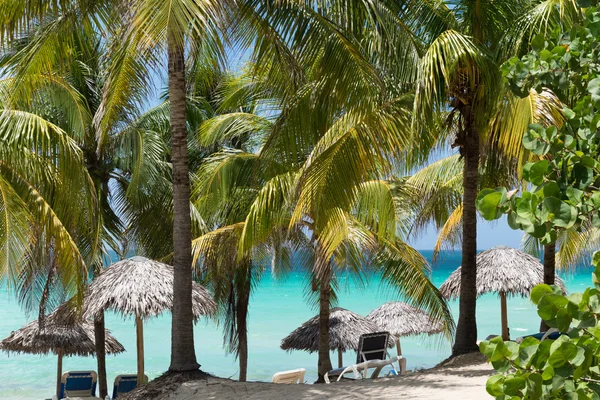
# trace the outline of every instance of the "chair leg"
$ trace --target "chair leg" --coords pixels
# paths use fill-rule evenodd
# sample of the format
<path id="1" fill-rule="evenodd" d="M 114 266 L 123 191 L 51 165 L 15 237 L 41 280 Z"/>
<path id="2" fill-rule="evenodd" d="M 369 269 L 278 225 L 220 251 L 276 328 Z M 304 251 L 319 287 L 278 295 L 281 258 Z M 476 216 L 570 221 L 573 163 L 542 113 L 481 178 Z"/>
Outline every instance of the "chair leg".
<path id="1" fill-rule="evenodd" d="M 379 375 L 379 374 L 383 367 L 376 367 L 371 376 L 371 379 L 376 379 Z"/>

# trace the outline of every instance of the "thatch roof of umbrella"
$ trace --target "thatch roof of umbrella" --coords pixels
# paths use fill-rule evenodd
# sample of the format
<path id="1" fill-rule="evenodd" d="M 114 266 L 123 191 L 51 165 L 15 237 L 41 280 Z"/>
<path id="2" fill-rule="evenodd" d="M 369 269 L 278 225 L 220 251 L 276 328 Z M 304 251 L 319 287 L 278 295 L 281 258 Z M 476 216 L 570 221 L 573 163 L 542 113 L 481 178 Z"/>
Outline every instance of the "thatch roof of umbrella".
<path id="1" fill-rule="evenodd" d="M 19 329 L 13 332 L 6 338 L 0 342 L 0 349 L 6 352 L 11 352 L 46 355 L 50 353 L 57 354 L 59 349 L 63 355 L 91 356 L 95 354 L 95 349 L 94 326 L 87 321 L 70 325 L 58 324 L 53 322 L 50 314 L 45 321 L 44 325 L 41 329 L 37 320 L 31 322 Z M 106 338 L 105 345 L 107 354 L 118 354 L 125 350 L 123 346 L 106 330 Z"/>
<path id="2" fill-rule="evenodd" d="M 479 253 L 477 257 L 477 274 L 476 283 L 478 296 L 489 292 L 502 293 L 508 296 L 517 296 L 528 297 L 534 286 L 543 283 L 543 265 L 536 257 L 519 250 L 507 247 L 496 247 Z M 450 275 L 440 288 L 440 291 L 445 298 L 457 298 L 460 294 L 461 266 Z M 557 276 L 554 283 L 560 287 L 562 291 L 566 293 L 564 282 Z"/>
<path id="3" fill-rule="evenodd" d="M 96 349 L 94 327 L 89 321 L 72 321 L 66 325 L 64 321 L 64 310 L 68 308 L 68 303 L 64 303 L 61 307 L 45 318 L 42 324 L 37 320 L 31 322 L 20 329 L 12 332 L 9 336 L 0 342 L 0 349 L 6 352 L 11 352 L 35 354 L 44 354 L 52 353 L 57 355 L 56 396 L 60 396 L 63 356 L 70 356 L 74 355 L 83 356 L 96 355 Z M 105 329 L 105 348 L 106 354 L 116 354 L 125 351 L 124 347 L 111 335 L 109 331 Z"/>
<path id="4" fill-rule="evenodd" d="M 111 310 L 124 315 L 132 315 L 144 319 L 160 315 L 165 310 L 171 310 L 173 302 L 173 290 L 174 268 L 169 265 L 142 257 L 136 256 L 113 264 L 92 281 L 86 293 L 83 306 L 83 318 L 91 318 L 97 313 L 104 310 Z M 216 305 L 209 292 L 199 284 L 192 282 L 192 302 L 193 312 L 196 319 L 203 315 L 213 314 L 216 310 Z"/>
<path id="5" fill-rule="evenodd" d="M 166 264 L 143 257 L 136 256 L 128 259 L 122 260 L 111 265 L 92 281 L 85 294 L 82 310 L 84 319 L 90 319 L 103 312 L 109 310 L 125 316 L 134 316 L 136 329 L 137 365 L 138 386 L 144 382 L 144 362 L 143 319 L 160 315 L 163 311 L 172 309 L 174 288 L 174 268 Z M 192 286 L 192 310 L 194 318 L 198 319 L 201 315 L 213 314 L 216 310 L 216 305 L 209 292 L 203 287 L 195 282 L 189 282 Z M 71 310 L 70 314 L 75 315 Z"/>
<path id="6" fill-rule="evenodd" d="M 357 350 L 360 336 L 363 334 L 377 332 L 379 329 L 376 324 L 353 312 L 343 308 L 337 307 L 332 309 L 331 308 L 329 322 L 330 332 L 329 345 L 330 349 L 344 352 L 348 350 Z M 280 347 L 284 350 L 304 350 L 311 353 L 318 351 L 319 343 L 319 316 L 317 315 L 304 323 L 282 340 Z"/>
<path id="7" fill-rule="evenodd" d="M 374 322 L 382 330 L 387 331 L 396 336 L 405 336 L 422 334 L 426 334 L 430 335 L 440 333 L 444 331 L 444 325 L 440 322 L 434 321 L 430 318 L 429 314 L 422 310 L 402 302 L 387 302 L 374 310 L 365 318 Z"/>

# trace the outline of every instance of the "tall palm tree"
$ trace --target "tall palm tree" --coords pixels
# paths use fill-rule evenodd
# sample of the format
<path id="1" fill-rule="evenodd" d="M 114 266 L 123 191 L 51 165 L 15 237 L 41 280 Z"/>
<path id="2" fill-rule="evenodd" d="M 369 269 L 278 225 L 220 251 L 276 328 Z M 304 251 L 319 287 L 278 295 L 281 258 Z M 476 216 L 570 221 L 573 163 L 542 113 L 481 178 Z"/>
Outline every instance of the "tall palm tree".
<path id="1" fill-rule="evenodd" d="M 19 75 L 18 67 L 28 53 L 20 51 L 8 57 L 4 65 L 9 72 L 15 70 L 15 79 L 30 83 L 25 97 L 36 99 L 25 106 L 33 116 L 49 121 L 65 132 L 82 153 L 83 167 L 93 189 L 91 198 L 97 200 L 97 209 L 93 213 L 95 224 L 87 225 L 83 222 L 76 229 L 93 233 L 92 241 L 79 244 L 77 251 L 90 256 L 85 259 L 86 272 L 83 284 L 87 283 L 88 274 L 96 275 L 102 270 L 103 258 L 111 249 L 119 254 L 125 224 L 120 217 L 124 207 L 131 207 L 141 185 L 158 178 L 167 167 L 163 142 L 155 130 L 142 124 L 148 117 L 144 115 L 133 121 L 119 121 L 111 132 L 105 133 L 99 132 L 92 121 L 102 113 L 101 94 L 107 65 L 110 61 L 109 54 L 99 34 L 83 29 L 70 31 L 71 37 L 63 36 L 73 46 L 63 54 L 53 73 L 42 78 L 28 74 Z M 105 365 L 103 356 L 104 340 L 104 317 L 100 314 L 95 321 L 97 338 L 100 393 L 103 397 L 107 394 Z M 38 32 L 34 31 L 30 36 L 21 38 L 20 43 L 27 49 L 28 44 L 37 40 Z M 1 129 L 16 129 L 7 120 Z M 74 193 L 87 193 L 82 188 L 71 188 Z M 46 285 L 50 285 L 51 277 L 46 277 Z M 30 288 L 23 287 L 24 291 L 34 292 Z"/>
<path id="2" fill-rule="evenodd" d="M 523 151 L 514 148 L 514 144 L 519 142 L 528 121 L 518 107 L 519 103 L 503 84 L 501 66 L 508 58 L 524 50 L 533 34 L 565 17 L 570 17 L 578 12 L 574 1 L 519 1 L 489 2 L 480 0 L 466 1 L 415 1 L 405 1 L 405 12 L 402 17 L 406 24 L 424 35 L 425 52 L 420 62 L 418 83 L 415 99 L 415 134 L 431 126 L 432 116 L 438 113 L 448 113 L 446 125 L 456 136 L 453 146 L 460 148 L 460 155 L 464 159 L 461 228 L 462 262 L 460 310 L 453 355 L 477 351 L 476 298 L 475 281 L 476 277 L 477 217 L 475 203 L 479 186 L 479 171 L 482 158 L 481 146 L 488 142 L 504 153 L 503 157 L 516 165 L 515 161 L 523 161 Z"/>
<path id="3" fill-rule="evenodd" d="M 220 66 L 209 60 L 197 60 L 188 71 L 191 85 L 187 88 L 187 111 L 188 150 L 190 163 L 192 192 L 191 197 L 194 278 L 204 281 L 212 290 L 221 311 L 219 319 L 223 321 L 225 334 L 224 341 L 228 351 L 235 353 L 240 363 L 240 380 L 245 380 L 247 367 L 247 342 L 246 319 L 251 292 L 262 270 L 263 252 L 260 248 L 238 261 L 238 223 L 243 221 L 256 190 L 248 183 L 248 192 L 239 189 L 234 193 L 220 194 L 236 177 L 224 172 L 214 181 L 216 171 L 229 154 L 251 151 L 262 139 L 265 129 L 270 125 L 269 119 L 253 113 L 257 108 L 266 106 L 267 98 L 260 98 L 256 92 L 258 88 L 248 75 L 236 77 L 222 71 Z M 138 203 L 124 211 L 134 238 L 138 251 L 155 258 L 172 259 L 174 246 L 165 239 L 169 236 L 164 232 L 173 221 L 172 192 L 170 186 L 171 176 L 170 172 L 161 180 L 155 180 L 144 186 Z M 162 133 L 165 143 L 170 142 L 169 115 L 169 102 L 167 98 L 163 103 L 146 113 L 144 125 Z M 237 123 L 236 119 L 244 119 L 244 124 Z M 251 126 L 252 130 L 239 130 L 245 127 Z M 218 152 L 222 145 L 228 150 Z"/>
<path id="4" fill-rule="evenodd" d="M 188 61 L 208 53 L 218 60 L 223 52 L 217 27 L 225 23 L 227 2 L 214 1 L 200 2 L 189 0 L 179 0 L 171 2 L 152 0 L 131 2 L 119 0 L 106 1 L 110 12 L 105 23 L 112 32 L 114 56 L 103 92 L 102 108 L 104 112 L 94 121 L 102 131 L 111 129 L 123 113 L 127 114 L 131 109 L 127 107 L 128 99 L 147 93 L 149 69 L 159 70 L 163 63 L 160 52 L 166 50 L 171 140 L 172 186 L 173 202 L 173 236 L 174 294 L 172 314 L 171 345 L 171 362 L 168 370 L 178 372 L 198 369 L 194 344 L 191 290 L 192 284 L 192 256 L 191 252 L 192 228 L 189 199 L 190 193 L 186 120 L 186 49 Z"/>
<path id="5" fill-rule="evenodd" d="M 396 150 L 409 140 L 402 135 L 411 129 L 400 129 L 401 123 L 410 124 L 406 107 L 410 108 L 412 102 L 403 97 L 381 102 L 380 107 L 368 112 L 337 111 L 333 104 L 312 102 L 313 97 L 320 98 L 318 92 L 306 95 L 316 84 L 310 81 L 293 99 L 280 101 L 281 110 L 272 120 L 245 112 L 226 114 L 207 121 L 209 128 L 202 132 L 206 141 L 221 137 L 233 138 L 241 134 L 250 134 L 262 139 L 258 154 L 245 150 L 225 150 L 208 158 L 200 177 L 204 175 L 203 201 L 221 213 L 237 214 L 231 225 L 225 226 L 198 239 L 198 248 L 205 258 L 215 257 L 217 245 L 225 245 L 225 236 L 232 244 L 239 243 L 237 262 L 243 267 L 249 254 L 265 245 L 277 255 L 283 244 L 302 248 L 313 256 L 307 266 L 318 298 L 321 331 L 319 357 L 319 380 L 331 369 L 328 334 L 329 309 L 335 297 L 337 271 L 346 271 L 363 276 L 370 271 L 381 272 L 385 280 L 397 287 L 400 293 L 416 304 L 430 309 L 435 316 L 447 323 L 447 333 L 452 331 L 452 323 L 445 303 L 428 278 L 428 265 L 421 255 L 401 241 L 406 203 L 398 199 L 403 187 L 401 183 L 381 179 L 387 169 L 377 169 L 381 164 L 390 165 Z M 358 170 L 348 194 L 336 197 L 338 184 L 335 178 L 350 169 Z M 372 143 L 380 141 L 386 143 L 382 150 L 372 150 Z M 299 131 L 296 123 L 300 118 L 305 131 Z M 333 117 L 322 112 L 331 106 Z M 322 198 L 313 194 L 322 192 Z M 228 264 L 236 263 L 233 257 Z M 231 254 L 220 250 L 220 254 Z"/>

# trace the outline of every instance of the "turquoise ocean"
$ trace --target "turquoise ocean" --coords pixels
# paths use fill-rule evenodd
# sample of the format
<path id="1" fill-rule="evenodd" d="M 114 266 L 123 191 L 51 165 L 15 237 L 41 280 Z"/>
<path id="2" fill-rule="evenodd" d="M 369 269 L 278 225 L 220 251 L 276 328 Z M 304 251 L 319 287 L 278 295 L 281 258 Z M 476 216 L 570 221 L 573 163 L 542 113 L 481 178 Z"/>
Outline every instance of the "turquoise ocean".
<path id="1" fill-rule="evenodd" d="M 303 273 L 297 270 L 282 280 L 275 280 L 269 273 L 263 276 L 251 300 L 249 320 L 249 358 L 248 379 L 269 381 L 275 372 L 288 369 L 307 368 L 307 382 L 316 380 L 317 355 L 298 351 L 287 353 L 279 348 L 280 341 L 303 322 L 315 315 L 315 309 L 308 306 L 305 294 L 306 281 Z M 0 398 L 14 400 L 51 398 L 55 386 L 56 356 L 43 356 L 1 353 L 0 358 Z M 236 378 L 238 372 L 237 361 L 223 350 L 221 328 L 210 320 L 201 320 L 195 327 L 196 354 L 203 370 L 218 376 Z M 400 300 L 394 290 L 382 285 L 375 277 L 364 284 L 344 276 L 340 278 L 340 289 L 338 305 L 364 315 L 387 301 Z M 148 320 L 145 325 L 145 362 L 147 375 L 152 379 L 164 372 L 169 366 L 171 316 L 167 313 L 160 317 Z M 123 319 L 113 314 L 107 314 L 106 326 L 128 351 L 120 355 L 107 357 L 109 392 L 115 375 L 136 372 L 135 331 L 133 319 Z M 450 355 L 451 343 L 435 337 L 409 337 L 401 339 L 403 354 L 407 359 L 409 369 L 432 367 Z M 537 332 L 540 322 L 534 306 L 527 298 L 513 298 L 508 300 L 508 314 L 510 331 L 513 338 Z M 31 320 L 36 319 L 35 315 L 26 316 L 17 302 L 15 295 L 0 286 L 0 340 Z M 491 333 L 500 333 L 500 305 L 498 296 L 491 294 L 480 297 L 477 306 L 478 336 L 482 339 Z M 433 265 L 432 278 L 437 287 L 460 265 L 460 252 L 446 252 Z M 563 275 L 569 292 L 582 291 L 591 284 L 591 268 L 581 268 L 574 273 Z M 95 358 L 69 357 L 64 359 L 63 370 L 96 370 Z M 450 303 L 455 320 L 458 316 L 458 302 L 454 301 Z M 345 353 L 344 362 L 349 363 L 355 359 L 355 353 Z M 422 251 L 424 255 L 431 261 L 432 251 Z M 332 353 L 332 363 L 337 363 L 337 356 Z"/>

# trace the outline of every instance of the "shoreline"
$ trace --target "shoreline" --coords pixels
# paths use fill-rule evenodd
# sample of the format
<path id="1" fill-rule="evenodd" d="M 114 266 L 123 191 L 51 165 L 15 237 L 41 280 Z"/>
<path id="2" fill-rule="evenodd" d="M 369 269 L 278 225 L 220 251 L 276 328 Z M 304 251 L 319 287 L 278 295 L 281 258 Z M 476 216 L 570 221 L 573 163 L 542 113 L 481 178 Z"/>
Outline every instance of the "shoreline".
<path id="1" fill-rule="evenodd" d="M 209 399 L 230 400 L 249 399 L 253 400 L 312 399 L 375 399 L 390 400 L 394 399 L 477 400 L 490 397 L 485 388 L 487 379 L 494 371 L 490 364 L 486 362 L 484 356 L 478 353 L 472 353 L 448 360 L 433 368 L 396 377 L 385 377 L 372 380 L 355 381 L 350 379 L 330 384 L 301 384 L 291 385 L 262 382 L 238 382 L 205 374 L 199 371 L 185 376 L 178 374 L 166 374 L 145 386 L 129 394 L 123 399 L 136 400 L 186 400 Z"/>

